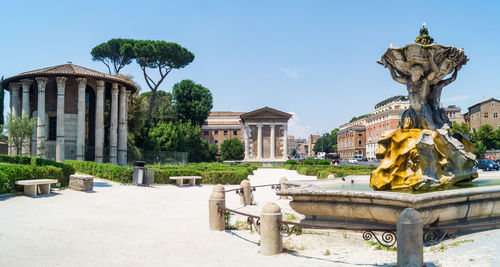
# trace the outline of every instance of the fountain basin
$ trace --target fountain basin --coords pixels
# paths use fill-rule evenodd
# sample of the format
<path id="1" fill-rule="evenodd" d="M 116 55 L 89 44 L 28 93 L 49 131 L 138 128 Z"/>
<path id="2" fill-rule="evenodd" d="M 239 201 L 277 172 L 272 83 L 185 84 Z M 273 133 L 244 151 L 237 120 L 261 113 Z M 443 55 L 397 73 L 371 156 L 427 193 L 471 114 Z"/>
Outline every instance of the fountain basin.
<path id="1" fill-rule="evenodd" d="M 288 182 L 289 188 L 278 192 L 277 195 L 293 197 L 290 205 L 295 211 L 306 216 L 303 222 L 325 224 L 341 224 L 375 226 L 394 226 L 401 212 L 406 208 L 416 208 L 422 215 L 425 225 L 448 225 L 465 221 L 472 221 L 500 217 L 500 185 L 491 185 L 414 194 L 399 192 L 364 190 L 357 190 L 356 187 L 368 183 L 369 176 L 355 176 L 347 177 L 345 182 L 340 179 L 329 179 L 314 181 L 304 181 Z M 500 177 L 494 179 L 500 184 Z M 348 189 L 352 182 L 353 189 Z M 481 183 L 481 178 L 476 181 Z"/>

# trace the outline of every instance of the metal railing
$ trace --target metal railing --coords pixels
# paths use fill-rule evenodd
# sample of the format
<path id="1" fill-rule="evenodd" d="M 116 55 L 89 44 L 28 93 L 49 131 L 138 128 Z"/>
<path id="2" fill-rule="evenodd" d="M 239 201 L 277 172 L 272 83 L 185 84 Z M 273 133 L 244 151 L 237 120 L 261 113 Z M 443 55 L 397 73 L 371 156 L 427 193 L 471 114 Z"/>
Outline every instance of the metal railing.
<path id="1" fill-rule="evenodd" d="M 303 233 L 303 229 L 341 230 L 362 232 L 363 239 L 368 241 L 373 239 L 382 246 L 387 247 L 392 247 L 397 243 L 396 226 L 392 227 L 369 227 L 355 226 L 333 225 L 323 225 L 280 220 L 279 223 L 279 231 L 282 236 L 289 236 L 293 234 L 299 235 Z M 447 226 L 428 226 L 423 228 L 423 242 L 426 247 L 434 246 L 440 244 L 443 240 L 450 239 L 456 239 L 459 235 L 459 230 L 465 230 L 485 228 L 489 228 L 493 229 L 500 226 L 500 221 L 494 221 L 492 222 L 472 223 L 459 225 Z M 232 213 L 247 217 L 247 224 L 259 231 L 260 225 L 260 216 L 242 212 L 223 206 L 217 204 L 220 216 L 227 216 Z M 260 187 L 270 187 L 275 190 L 281 190 L 281 184 L 267 184 L 263 185 L 251 186 L 251 191 L 255 191 Z M 224 192 L 235 192 L 239 195 L 243 195 L 243 188 L 238 188 L 226 190 Z M 381 233 L 379 238 L 375 233 Z"/>

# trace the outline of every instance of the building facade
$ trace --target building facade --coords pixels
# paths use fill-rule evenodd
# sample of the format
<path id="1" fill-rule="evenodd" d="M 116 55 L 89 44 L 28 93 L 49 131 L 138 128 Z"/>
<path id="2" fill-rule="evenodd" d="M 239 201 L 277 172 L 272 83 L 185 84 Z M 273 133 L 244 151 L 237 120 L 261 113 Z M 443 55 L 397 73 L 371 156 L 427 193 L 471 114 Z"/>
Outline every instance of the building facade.
<path id="1" fill-rule="evenodd" d="M 235 112 L 224 111 L 220 112 L 210 112 L 208 117 L 201 127 L 201 139 L 206 140 L 211 144 L 217 144 L 220 150 L 220 146 L 225 140 L 233 138 L 239 138 L 243 143 L 242 130 L 242 125 L 240 115 L 242 115 L 242 112 Z"/>
<path id="2" fill-rule="evenodd" d="M 308 157 L 313 157 L 315 156 L 314 149 L 315 145 L 317 141 L 321 136 L 322 135 L 316 135 L 310 134 L 307 140 L 308 149 L 307 151 Z"/>
<path id="3" fill-rule="evenodd" d="M 341 158 L 346 159 L 356 156 L 366 157 L 366 118 L 363 118 L 340 126 L 337 135 L 337 148 Z"/>
<path id="4" fill-rule="evenodd" d="M 461 108 L 454 105 L 450 105 L 449 107 L 443 108 L 446 115 L 450 121 L 451 122 L 453 123 L 454 122 L 459 124 L 464 123 L 465 123 L 464 115 L 461 114 Z"/>
<path id="5" fill-rule="evenodd" d="M 272 162 L 277 161 L 279 162 L 288 160 L 288 133 L 288 121 L 292 116 L 291 114 L 267 107 L 262 108 L 246 113 L 240 115 L 243 126 L 243 134 L 245 150 L 245 156 L 244 161 L 255 162 Z"/>
<path id="6" fill-rule="evenodd" d="M 494 98 L 490 98 L 474 105 L 468 108 L 468 115 L 469 125 L 471 130 L 476 130 L 480 127 L 487 124 L 492 125 L 493 129 L 497 129 L 500 125 L 500 101 Z"/>
<path id="7" fill-rule="evenodd" d="M 230 112 L 211 112 L 201 128 L 202 139 L 206 140 L 210 143 L 216 144 L 220 147 L 223 141 L 232 138 L 239 138 L 243 143 L 245 147 L 245 154 L 244 161 L 253 162 L 281 162 L 287 160 L 289 151 L 288 146 L 288 121 L 292 115 L 269 107 L 266 107 L 246 113 Z"/>
<path id="8" fill-rule="evenodd" d="M 10 92 L 10 112 L 12 116 L 26 116 L 36 118 L 36 133 L 31 140 L 25 140 L 22 147 L 22 151 L 17 151 L 13 145 L 9 146 L 9 154 L 19 154 L 30 155 L 62 161 L 68 159 L 85 160 L 99 162 L 108 162 L 121 165 L 127 165 L 127 135 L 128 101 L 129 96 L 137 90 L 134 84 L 123 79 L 69 63 L 27 72 L 5 79 L 1 86 Z M 105 122 L 105 113 L 109 115 L 109 121 Z"/>
<path id="9" fill-rule="evenodd" d="M 366 118 L 366 156 L 368 160 L 376 160 L 376 150 L 378 146 L 378 141 L 384 133 L 397 129 L 399 126 L 400 119 L 402 114 L 409 106 L 409 99 L 405 96 L 395 96 L 380 102 L 375 106 L 374 115 Z"/>

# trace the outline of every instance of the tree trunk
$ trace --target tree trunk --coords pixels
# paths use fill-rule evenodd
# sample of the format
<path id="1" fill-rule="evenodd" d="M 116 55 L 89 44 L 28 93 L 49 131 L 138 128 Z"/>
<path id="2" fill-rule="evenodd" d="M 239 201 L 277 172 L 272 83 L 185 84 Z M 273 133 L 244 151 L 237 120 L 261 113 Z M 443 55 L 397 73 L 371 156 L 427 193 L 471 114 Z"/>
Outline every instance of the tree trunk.
<path id="1" fill-rule="evenodd" d="M 152 88 L 151 92 L 152 92 L 150 100 L 148 113 L 147 118 L 148 122 L 149 121 L 151 120 L 152 112 L 153 108 L 155 103 L 156 95 L 157 88 L 156 88 L 153 90 Z"/>

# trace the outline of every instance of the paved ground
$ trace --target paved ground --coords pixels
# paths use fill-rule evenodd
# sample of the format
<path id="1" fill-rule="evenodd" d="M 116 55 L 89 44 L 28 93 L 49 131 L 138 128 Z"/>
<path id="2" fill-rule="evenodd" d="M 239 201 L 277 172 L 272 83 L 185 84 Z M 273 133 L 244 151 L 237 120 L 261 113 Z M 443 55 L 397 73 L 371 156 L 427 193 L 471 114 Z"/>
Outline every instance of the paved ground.
<path id="1" fill-rule="evenodd" d="M 208 199 L 213 186 L 202 186 L 179 188 L 171 185 L 148 187 L 125 186 L 102 180 L 96 180 L 94 193 L 87 193 L 68 190 L 58 191 L 50 197 L 32 198 L 21 196 L 0 199 L 0 266 L 259 266 L 367 266 L 392 264 L 397 260 L 394 251 L 379 250 L 361 239 L 361 233 L 347 232 L 334 232 L 296 236 L 285 239 L 285 245 L 291 252 L 269 257 L 259 255 L 258 234 L 243 230 L 222 232 L 208 232 Z M 500 229 L 460 237 L 455 240 L 446 241 L 443 246 L 426 249 L 425 260 L 441 266 L 500 266 L 500 248 L 499 243 Z M 227 205 L 257 214 L 264 203 L 268 201 L 278 202 L 286 216 L 299 216 L 289 209 L 287 200 L 279 200 L 272 189 L 258 189 L 254 196 L 257 206 L 240 208 L 238 195 L 227 194 Z M 291 180 L 316 178 L 298 175 L 293 171 L 278 169 L 258 169 L 250 179 L 253 185 L 275 183 L 284 175 Z M 498 171 L 480 175 L 499 175 Z M 233 217 L 233 223 L 240 219 Z"/>

